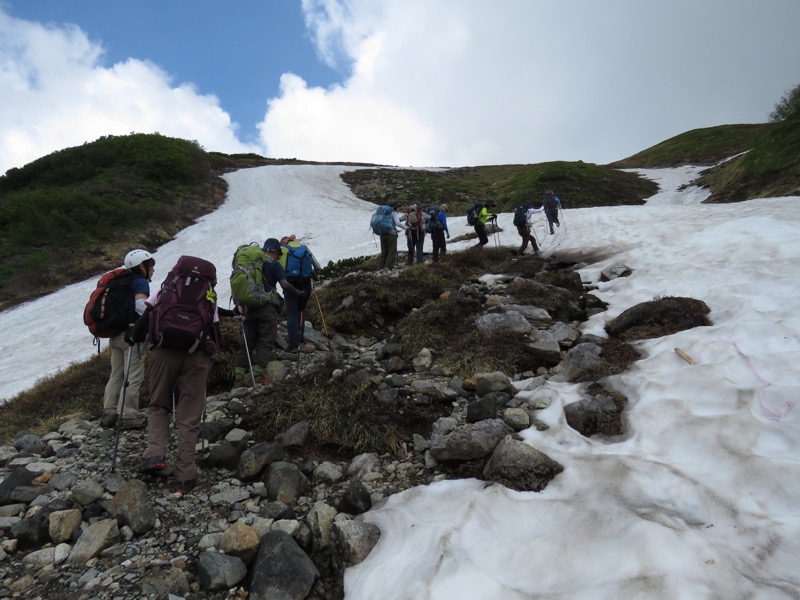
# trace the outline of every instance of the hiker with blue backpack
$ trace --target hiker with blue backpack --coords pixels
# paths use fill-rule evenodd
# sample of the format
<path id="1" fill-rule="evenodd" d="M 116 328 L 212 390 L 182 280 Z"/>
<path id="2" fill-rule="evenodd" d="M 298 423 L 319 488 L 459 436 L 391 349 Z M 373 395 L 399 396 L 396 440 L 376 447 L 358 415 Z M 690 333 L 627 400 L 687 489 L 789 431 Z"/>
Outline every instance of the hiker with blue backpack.
<path id="1" fill-rule="evenodd" d="M 285 270 L 286 280 L 303 293 L 302 297 L 289 294 L 285 297 L 286 321 L 288 336 L 288 352 L 293 353 L 299 352 L 299 345 L 304 342 L 305 309 L 308 301 L 313 291 L 311 280 L 316 278 L 321 267 L 308 246 L 297 241 L 295 235 L 284 236 L 280 241 L 282 249 L 279 261 Z"/>
<path id="2" fill-rule="evenodd" d="M 237 355 L 235 366 L 235 387 L 247 385 L 246 377 L 248 368 L 252 368 L 251 377 L 254 382 L 263 384 L 270 383 L 266 371 L 268 363 L 277 358 L 276 349 L 278 320 L 284 300 L 277 292 L 277 285 L 281 286 L 285 296 L 304 297 L 305 293 L 294 286 L 287 280 L 285 271 L 280 263 L 282 248 L 279 239 L 269 237 L 264 243 L 262 248 L 263 252 L 254 259 L 260 268 L 260 274 L 256 273 L 260 297 L 250 300 L 249 294 L 237 293 L 234 297 L 235 304 L 246 303 L 247 311 L 243 324 L 243 332 L 245 343 Z"/>
<path id="3" fill-rule="evenodd" d="M 397 249 L 398 229 L 405 231 L 407 229 L 406 225 L 401 222 L 397 209 L 400 205 L 397 201 L 384 205 L 378 206 L 376 210 L 371 217 L 370 226 L 374 234 L 379 236 L 381 252 L 377 264 L 377 269 L 390 268 L 396 265 L 397 253 Z"/>
<path id="4" fill-rule="evenodd" d="M 445 237 L 450 238 L 449 228 L 447 224 L 446 213 L 449 209 L 446 203 L 438 207 L 434 206 L 426 208 L 426 212 L 429 218 L 425 223 L 425 230 L 430 234 L 432 242 L 432 258 L 434 262 L 438 261 L 440 253 L 443 257 L 446 253 L 446 244 Z"/>

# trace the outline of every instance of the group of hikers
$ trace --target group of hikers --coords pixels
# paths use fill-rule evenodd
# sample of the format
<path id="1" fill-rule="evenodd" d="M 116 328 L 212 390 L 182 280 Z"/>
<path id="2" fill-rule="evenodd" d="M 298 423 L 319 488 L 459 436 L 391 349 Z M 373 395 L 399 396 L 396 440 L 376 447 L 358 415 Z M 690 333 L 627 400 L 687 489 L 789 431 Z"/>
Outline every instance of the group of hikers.
<path id="1" fill-rule="evenodd" d="M 103 275 L 84 310 L 84 321 L 96 338 L 108 338 L 111 357 L 111 373 L 105 388 L 101 424 L 119 429 L 136 429 L 147 425 L 147 444 L 142 461 L 136 469 L 143 474 L 156 475 L 166 469 L 170 416 L 178 427 L 178 441 L 172 490 L 179 494 L 189 493 L 195 486 L 197 478 L 195 451 L 205 407 L 206 387 L 213 356 L 220 347 L 219 317 L 235 317 L 240 319 L 244 342 L 235 362 L 235 386 L 269 382 L 267 364 L 278 357 L 277 331 L 280 314 L 285 302 L 289 355 L 299 353 L 303 342 L 306 305 L 321 267 L 309 248 L 292 236 L 269 238 L 261 245 L 254 243 L 240 246 L 234 254 L 231 277 L 232 309 L 218 307 L 215 287 L 217 282 L 216 267 L 204 258 L 181 256 L 157 290 L 151 290 L 150 285 L 155 272 L 155 258 L 145 249 L 134 249 L 124 257 L 123 266 Z M 150 398 L 145 417 L 140 411 L 140 390 L 147 360 Z M 283 296 L 277 293 L 277 285 L 282 288 Z M 116 444 L 112 468 L 116 461 Z"/>
<path id="2" fill-rule="evenodd" d="M 103 275 L 84 309 L 84 321 L 96 338 L 108 338 L 112 369 L 104 392 L 102 424 L 119 430 L 147 427 L 147 445 L 142 462 L 136 467 L 140 473 L 155 475 L 166 469 L 170 416 L 175 420 L 178 430 L 177 456 L 172 487 L 179 494 L 189 493 L 197 483 L 195 452 L 205 405 L 206 386 L 212 360 L 220 345 L 219 318 L 239 318 L 244 342 L 235 359 L 234 387 L 269 382 L 267 364 L 280 357 L 277 334 L 278 322 L 285 303 L 289 355 L 299 353 L 304 340 L 305 309 L 321 267 L 308 247 L 292 235 L 240 246 L 234 254 L 230 279 L 233 309 L 218 307 L 215 288 L 217 281 L 216 267 L 206 259 L 182 255 L 157 290 L 150 290 L 157 261 L 146 249 L 134 249 L 125 255 L 122 266 Z M 408 251 L 406 265 L 422 263 L 425 236 L 431 234 L 434 262 L 446 254 L 446 239 L 451 237 L 447 222 L 448 204 L 423 208 L 414 202 L 402 211 L 396 202 L 378 207 L 370 222 L 374 233 L 380 238 L 379 269 L 396 267 L 398 231 L 405 231 Z M 521 255 L 530 243 L 536 254 L 539 250 L 535 237 L 531 235 L 531 215 L 544 211 L 551 235 L 559 224 L 560 199 L 548 189 L 539 209 L 525 204 L 516 210 L 514 223 L 522 240 Z M 488 244 L 487 222 L 496 222 L 494 201 L 471 205 L 466 219 L 478 235 L 478 248 Z M 148 362 L 149 398 L 146 417 L 140 412 L 140 389 Z"/>
<path id="3" fill-rule="evenodd" d="M 424 260 L 424 244 L 426 233 L 430 234 L 432 242 L 432 260 L 437 261 L 446 254 L 446 239 L 451 238 L 447 222 L 447 214 L 449 210 L 448 204 L 434 205 L 423 208 L 414 202 L 401 212 L 399 202 L 392 202 L 378 207 L 372 216 L 370 224 L 373 234 L 380 239 L 380 254 L 378 260 L 378 269 L 397 267 L 397 248 L 399 231 L 404 231 L 407 243 L 406 265 L 421 264 Z"/>
<path id="4" fill-rule="evenodd" d="M 430 233 L 432 241 L 432 261 L 438 261 L 440 257 L 446 254 L 446 238 L 450 238 L 446 215 L 449 210 L 448 205 L 432 206 L 422 209 L 416 202 L 401 210 L 400 202 L 390 202 L 377 208 L 371 218 L 370 225 L 374 234 L 380 238 L 380 254 L 378 260 L 378 269 L 398 267 L 397 256 L 397 243 L 400 230 L 405 232 L 408 250 L 406 260 L 407 265 L 423 263 L 425 233 Z M 550 234 L 554 235 L 554 227 L 561 227 L 558 215 L 562 202 L 550 189 L 543 193 L 542 205 L 536 209 L 530 204 L 523 204 L 515 210 L 514 223 L 522 240 L 518 254 L 522 255 L 530 243 L 535 253 L 539 252 L 538 243 L 532 231 L 531 216 L 542 211 L 547 219 Z M 497 206 L 494 201 L 489 200 L 485 202 L 476 202 L 467 209 L 467 223 L 473 227 L 478 239 L 476 247 L 480 248 L 488 244 L 487 223 L 496 225 L 497 216 L 492 210 Z"/>

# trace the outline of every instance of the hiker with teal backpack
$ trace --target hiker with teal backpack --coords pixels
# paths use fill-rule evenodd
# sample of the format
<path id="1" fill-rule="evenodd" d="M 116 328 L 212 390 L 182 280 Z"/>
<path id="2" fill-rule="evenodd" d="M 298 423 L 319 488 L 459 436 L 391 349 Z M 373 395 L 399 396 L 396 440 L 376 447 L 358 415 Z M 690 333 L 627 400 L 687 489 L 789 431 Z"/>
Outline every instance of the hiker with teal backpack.
<path id="1" fill-rule="evenodd" d="M 438 261 L 440 253 L 443 257 L 446 253 L 446 244 L 445 237 L 450 238 L 449 228 L 447 224 L 446 213 L 449 209 L 448 205 L 443 203 L 440 207 L 434 206 L 427 207 L 425 211 L 429 218 L 425 223 L 425 230 L 430 234 L 432 243 L 432 258 L 434 262 Z"/>
<path id="2" fill-rule="evenodd" d="M 299 352 L 299 346 L 304 341 L 305 309 L 313 290 L 311 280 L 317 278 L 317 274 L 322 268 L 308 246 L 297 241 L 294 234 L 281 239 L 281 255 L 279 261 L 285 270 L 286 280 L 299 290 L 303 292 L 303 296 L 289 295 L 285 297 L 286 321 L 288 336 L 288 352 L 293 353 Z"/>
<path id="3" fill-rule="evenodd" d="M 388 204 L 379 206 L 371 217 L 370 226 L 374 234 L 379 236 L 380 240 L 381 252 L 377 264 L 378 269 L 388 268 L 390 269 L 396 265 L 397 251 L 398 228 L 405 231 L 407 228 L 400 220 L 397 210 L 399 206 L 399 202 L 392 202 Z"/>
<path id="4" fill-rule="evenodd" d="M 123 429 L 131 429 L 143 427 L 145 423 L 144 418 L 139 411 L 139 391 L 144 378 L 145 362 L 144 350 L 125 341 L 125 334 L 145 310 L 145 301 L 150 293 L 149 283 L 154 273 L 155 260 L 150 253 L 142 249 L 134 249 L 124 256 L 124 268 L 118 270 L 117 274 L 105 289 L 106 294 L 101 296 L 101 302 L 107 309 L 115 303 L 114 296 L 117 292 L 121 293 L 119 308 L 121 321 L 118 328 L 106 332 L 94 331 L 97 336 L 108 337 L 111 357 L 111 373 L 105 388 L 103 410 L 101 423 L 106 426 L 112 426 L 120 420 L 119 426 Z M 95 316 L 95 324 L 100 322 L 99 315 L 87 305 L 87 311 Z M 124 399 L 123 405 L 119 406 L 119 399 Z M 85 311 L 85 323 L 88 318 Z"/>

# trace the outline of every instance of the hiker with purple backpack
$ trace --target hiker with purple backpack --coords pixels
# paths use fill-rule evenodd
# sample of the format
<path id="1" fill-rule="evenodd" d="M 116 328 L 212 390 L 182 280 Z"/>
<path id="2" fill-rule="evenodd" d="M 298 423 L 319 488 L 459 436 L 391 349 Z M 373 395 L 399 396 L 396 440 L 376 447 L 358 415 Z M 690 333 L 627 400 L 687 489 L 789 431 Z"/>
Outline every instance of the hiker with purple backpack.
<path id="1" fill-rule="evenodd" d="M 219 330 L 219 316 L 241 316 L 245 311 L 241 307 L 231 310 L 219 308 L 216 302 L 216 269 L 213 264 L 201 258 L 182 256 L 166 277 L 159 290 L 148 298 L 146 309 L 132 330 L 126 334 L 126 340 L 132 344 L 147 340 L 150 345 L 149 362 L 150 403 L 148 409 L 148 427 L 147 446 L 143 460 L 136 469 L 143 474 L 156 475 L 168 468 L 167 455 L 170 416 L 174 409 L 178 432 L 177 456 L 172 487 L 175 493 L 186 494 L 195 487 L 197 479 L 195 452 L 205 405 L 206 384 L 212 361 L 211 357 L 217 352 L 221 338 Z M 173 405 L 173 392 L 178 389 L 177 403 Z"/>
<path id="2" fill-rule="evenodd" d="M 554 194 L 552 190 L 547 190 L 543 196 L 543 203 L 540 210 L 544 210 L 548 223 L 550 236 L 554 234 L 553 224 L 560 228 L 560 222 L 558 216 L 559 209 L 561 208 L 561 200 Z"/>

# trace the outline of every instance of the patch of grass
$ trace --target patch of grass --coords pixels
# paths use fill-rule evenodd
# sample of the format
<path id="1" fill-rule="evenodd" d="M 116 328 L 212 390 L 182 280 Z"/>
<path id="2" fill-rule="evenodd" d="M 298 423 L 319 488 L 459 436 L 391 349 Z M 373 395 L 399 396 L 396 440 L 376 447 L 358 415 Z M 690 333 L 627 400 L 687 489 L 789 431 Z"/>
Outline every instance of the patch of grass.
<path id="1" fill-rule="evenodd" d="M 657 184 L 633 174 L 590 163 L 557 161 L 545 163 L 522 165 L 502 165 L 467 167 L 435 171 L 395 169 L 371 169 L 343 173 L 342 178 L 359 198 L 377 204 L 383 204 L 395 200 L 406 206 L 414 202 L 424 205 L 448 203 L 451 215 L 464 215 L 468 206 L 477 201 L 495 200 L 499 212 L 508 212 L 524 202 L 540 206 L 543 192 L 548 189 L 556 190 L 566 208 L 618 205 L 637 205 L 657 191 Z"/>
<path id="2" fill-rule="evenodd" d="M 594 382 L 606 377 L 624 372 L 629 366 L 641 358 L 641 354 L 633 346 L 626 342 L 614 339 L 608 339 L 599 344 L 603 350 L 603 361 L 586 369 L 572 378 L 572 382 Z"/>
<path id="3" fill-rule="evenodd" d="M 713 192 L 706 202 L 711 203 L 737 202 L 753 198 L 774 197 L 800 195 L 800 115 L 791 119 L 770 125 L 768 130 L 759 138 L 748 153 L 705 173 L 696 183 L 710 188 Z"/>
<path id="4" fill-rule="evenodd" d="M 739 125 L 724 125 L 692 130 L 673 137 L 622 160 L 615 162 L 610 165 L 619 168 L 655 168 L 674 167 L 684 165 L 712 165 L 753 148 L 763 136 L 767 135 L 773 128 L 773 124 L 741 124 Z"/>
<path id="5" fill-rule="evenodd" d="M 86 361 L 73 363 L 61 372 L 55 375 L 41 379 L 31 388 L 19 394 L 0 406 L 0 444 L 11 444 L 23 431 L 40 435 L 55 429 L 58 424 L 72 416 L 83 418 L 98 418 L 102 412 L 104 388 L 110 373 L 110 360 L 108 352 L 104 352 Z"/>
<path id="6" fill-rule="evenodd" d="M 268 391 L 256 400 L 253 410 L 242 425 L 252 432 L 256 441 L 268 441 L 298 422 L 308 421 L 311 439 L 308 443 L 320 451 L 335 454 L 355 454 L 365 452 L 394 452 L 406 437 L 393 421 L 393 408 L 381 406 L 373 396 L 374 386 L 367 383 L 338 382 L 332 390 L 331 378 L 334 365 L 327 364 L 301 379 L 270 384 Z"/>

